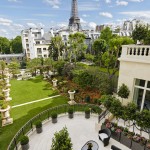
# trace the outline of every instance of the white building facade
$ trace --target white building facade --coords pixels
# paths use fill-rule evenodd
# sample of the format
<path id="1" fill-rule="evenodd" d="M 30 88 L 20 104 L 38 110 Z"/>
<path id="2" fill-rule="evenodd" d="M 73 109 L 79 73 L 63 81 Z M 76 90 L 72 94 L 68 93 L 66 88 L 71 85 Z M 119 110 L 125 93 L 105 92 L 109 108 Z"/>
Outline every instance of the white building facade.
<path id="1" fill-rule="evenodd" d="M 41 57 L 45 58 L 49 57 L 49 53 L 48 48 L 50 44 L 51 40 L 52 37 L 57 36 L 61 36 L 64 43 L 66 46 L 68 43 L 70 33 L 71 34 L 73 34 L 77 32 L 78 31 L 75 31 L 73 32 L 66 29 L 67 30 L 57 30 L 53 31 L 52 29 L 48 32 L 46 34 L 42 28 L 38 29 L 39 28 L 34 29 L 30 28 L 31 29 L 23 30 L 21 33 L 23 49 L 26 55 L 27 59 L 41 58 Z M 87 38 L 86 38 L 85 42 L 90 48 L 89 44 L 90 44 L 100 36 L 100 33 L 96 32 L 92 30 L 84 30 L 80 32 L 85 34 Z"/>
<path id="2" fill-rule="evenodd" d="M 46 58 L 50 55 L 49 54 L 48 48 L 50 43 L 50 39 L 52 35 L 51 32 L 44 33 L 44 30 L 42 28 L 38 29 L 39 28 L 34 29 L 30 28 L 31 29 L 23 30 L 21 33 L 23 49 L 26 55 L 27 59 L 39 58 L 44 57 L 42 58 Z"/>
<path id="3" fill-rule="evenodd" d="M 120 59 L 119 57 L 120 64 L 119 79 L 118 83 L 118 87 L 122 85 L 123 83 L 129 87 L 130 93 L 129 97 L 123 102 L 125 104 L 131 101 L 133 101 L 137 104 L 139 109 L 141 110 L 146 109 L 150 110 L 150 45 L 123 45 L 122 48 L 122 53 Z"/>

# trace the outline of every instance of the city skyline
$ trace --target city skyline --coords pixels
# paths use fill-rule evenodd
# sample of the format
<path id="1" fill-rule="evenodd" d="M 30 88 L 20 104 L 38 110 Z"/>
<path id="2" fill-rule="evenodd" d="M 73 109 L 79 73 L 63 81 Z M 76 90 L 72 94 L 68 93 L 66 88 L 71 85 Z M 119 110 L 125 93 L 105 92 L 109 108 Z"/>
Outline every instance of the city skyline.
<path id="1" fill-rule="evenodd" d="M 0 0 L 0 36 L 4 36 L 9 38 L 13 38 L 17 35 L 20 35 L 21 30 L 32 27 L 32 28 L 41 27 L 48 31 L 51 28 L 62 28 L 68 26 L 70 16 L 71 12 L 71 0 L 38 0 L 34 1 L 24 0 Z M 150 23 L 150 10 L 149 12 L 150 1 L 146 0 L 85 0 L 78 0 L 78 5 L 79 17 L 81 21 L 82 28 L 89 28 L 93 29 L 96 25 L 105 24 L 120 24 L 124 21 L 129 19 L 131 20 L 135 18 L 144 20 Z"/>

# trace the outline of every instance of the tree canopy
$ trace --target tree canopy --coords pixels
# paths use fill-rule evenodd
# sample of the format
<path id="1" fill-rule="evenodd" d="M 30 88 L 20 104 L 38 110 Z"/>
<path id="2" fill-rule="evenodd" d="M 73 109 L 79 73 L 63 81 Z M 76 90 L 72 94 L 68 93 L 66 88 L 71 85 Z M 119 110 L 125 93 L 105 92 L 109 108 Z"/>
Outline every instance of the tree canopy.
<path id="1" fill-rule="evenodd" d="M 71 139 L 69 136 L 69 134 L 66 127 L 63 128 L 63 129 L 58 132 L 57 131 L 54 135 L 54 139 L 53 137 L 52 142 L 51 149 L 49 150 L 72 150 L 72 146 Z"/>
<path id="2" fill-rule="evenodd" d="M 17 36 L 16 38 L 11 41 L 11 44 L 12 52 L 17 54 L 18 53 L 22 53 L 23 52 L 22 47 L 22 45 L 21 36 Z"/>

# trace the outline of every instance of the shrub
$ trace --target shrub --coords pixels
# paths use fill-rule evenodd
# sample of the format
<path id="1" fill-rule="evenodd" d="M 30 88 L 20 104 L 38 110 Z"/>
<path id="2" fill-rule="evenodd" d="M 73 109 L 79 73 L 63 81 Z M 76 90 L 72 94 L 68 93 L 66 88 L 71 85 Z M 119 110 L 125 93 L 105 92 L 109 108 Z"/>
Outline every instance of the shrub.
<path id="1" fill-rule="evenodd" d="M 21 145 L 26 145 L 29 141 L 29 140 L 28 136 L 25 136 L 25 135 L 21 137 L 20 141 Z"/>
<path id="2" fill-rule="evenodd" d="M 35 123 L 36 128 L 41 128 L 42 126 L 42 122 L 40 120 Z"/>
<path id="3" fill-rule="evenodd" d="M 57 113 L 56 112 L 52 112 L 51 114 L 51 118 L 57 118 Z"/>
<path id="4" fill-rule="evenodd" d="M 89 114 L 90 112 L 90 111 L 89 107 L 86 107 L 85 109 L 85 113 Z"/>
<path id="5" fill-rule="evenodd" d="M 54 135 L 54 139 L 53 137 L 52 142 L 51 149 L 49 150 L 72 150 L 72 146 L 71 137 L 70 139 L 69 134 L 66 127 L 63 128 L 63 129 L 58 132 L 57 131 Z"/>
<path id="6" fill-rule="evenodd" d="M 73 114 L 73 108 L 68 108 L 68 113 Z"/>

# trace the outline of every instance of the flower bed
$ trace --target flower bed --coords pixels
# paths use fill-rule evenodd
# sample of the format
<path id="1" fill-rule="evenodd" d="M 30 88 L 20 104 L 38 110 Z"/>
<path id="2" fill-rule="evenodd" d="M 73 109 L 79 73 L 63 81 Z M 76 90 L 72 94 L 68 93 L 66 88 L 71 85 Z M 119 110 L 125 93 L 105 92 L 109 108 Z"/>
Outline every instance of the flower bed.
<path id="1" fill-rule="evenodd" d="M 120 127 L 122 126 L 116 126 L 118 125 L 112 122 L 109 122 L 109 121 L 107 118 L 103 124 L 102 123 L 102 128 L 109 128 L 111 131 L 111 138 L 112 138 L 118 141 L 129 148 L 131 148 L 133 150 L 150 150 L 150 140 L 148 140 L 144 137 L 141 136 L 141 135 L 133 133 L 134 132 L 130 132 L 127 128 Z"/>

